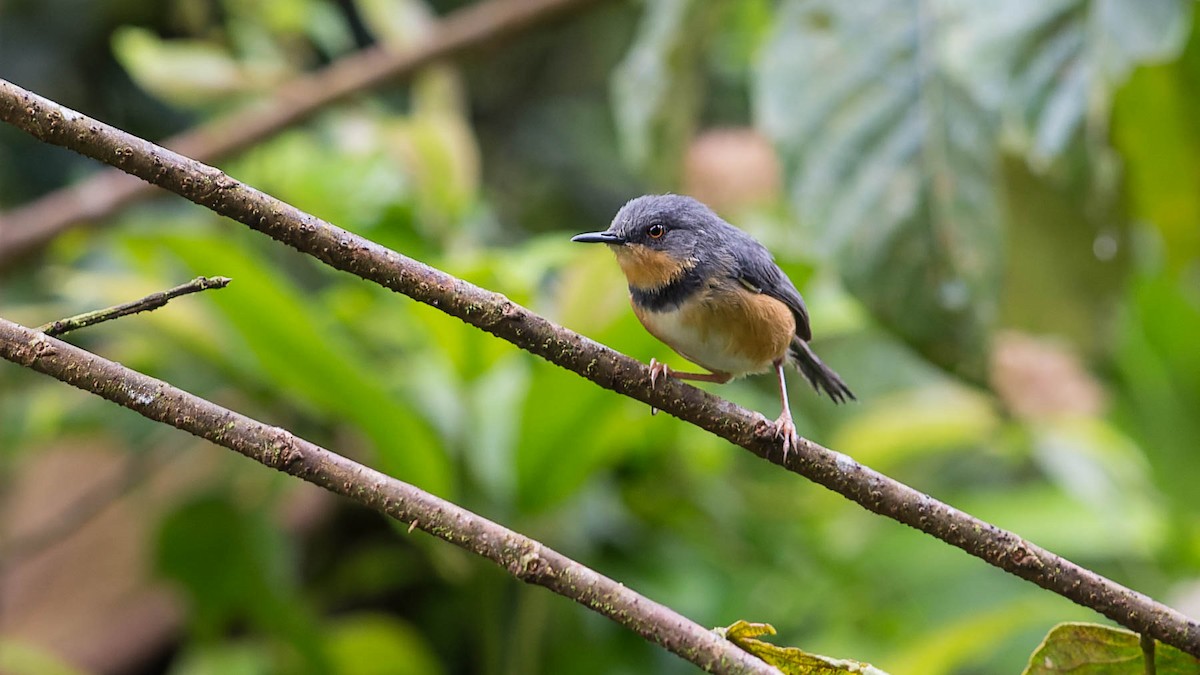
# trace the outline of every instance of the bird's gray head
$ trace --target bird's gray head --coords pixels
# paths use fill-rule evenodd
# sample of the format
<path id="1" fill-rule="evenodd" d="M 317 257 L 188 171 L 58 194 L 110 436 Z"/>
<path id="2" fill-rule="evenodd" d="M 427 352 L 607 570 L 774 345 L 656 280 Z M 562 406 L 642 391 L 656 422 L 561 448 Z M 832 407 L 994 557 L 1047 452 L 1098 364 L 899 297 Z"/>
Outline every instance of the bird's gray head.
<path id="1" fill-rule="evenodd" d="M 574 237 L 573 241 L 593 243 L 605 243 L 614 245 L 633 244 L 667 252 L 677 257 L 692 257 L 695 253 L 697 241 L 717 235 L 715 231 L 722 221 L 708 206 L 691 197 L 672 194 L 642 196 L 629 201 L 616 215 L 609 228 L 604 232 L 584 234 Z"/>
<path id="2" fill-rule="evenodd" d="M 631 284 L 640 287 L 653 287 L 666 282 L 700 263 L 721 245 L 719 231 L 723 222 L 712 210 L 694 198 L 680 195 L 668 194 L 643 196 L 631 200 L 619 211 L 607 231 L 577 235 L 572 240 L 577 242 L 609 244 Z"/>

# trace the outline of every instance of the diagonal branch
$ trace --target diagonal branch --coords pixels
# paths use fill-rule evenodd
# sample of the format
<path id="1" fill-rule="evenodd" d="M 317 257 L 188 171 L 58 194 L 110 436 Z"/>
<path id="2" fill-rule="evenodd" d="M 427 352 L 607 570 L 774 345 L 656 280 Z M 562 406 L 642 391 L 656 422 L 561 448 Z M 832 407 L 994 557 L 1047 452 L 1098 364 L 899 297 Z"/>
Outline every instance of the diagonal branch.
<path id="1" fill-rule="evenodd" d="M 332 225 L 235 180 L 215 169 L 103 124 L 0 79 L 0 118 L 47 142 L 63 146 L 115 166 L 290 245 L 331 265 L 430 305 L 611 390 L 636 399 L 696 425 L 853 500 L 865 508 L 932 535 L 1003 570 L 1092 609 L 1129 628 L 1200 656 L 1200 624 L 1181 613 L 1071 562 L 1016 535 L 978 519 L 805 438 L 785 460 L 766 418 L 671 378 L 652 387 L 648 367 L 531 312 L 500 295 L 471 284 Z"/>
<path id="2" fill-rule="evenodd" d="M 771 674 L 779 671 L 702 626 L 537 542 L 456 505 L 295 436 L 281 428 L 261 423 L 69 344 L 0 318 L 0 357 L 9 360 L 105 398 L 151 419 L 184 430 L 283 472 L 299 477 L 495 562 L 522 581 L 546 587 L 608 617 L 710 672 Z"/>
<path id="3" fill-rule="evenodd" d="M 471 49 L 589 5 L 597 0 L 489 0 L 465 7 L 437 23 L 427 39 L 409 50 L 393 51 L 381 45 L 347 56 L 316 72 L 295 78 L 279 87 L 266 102 L 233 113 L 169 139 L 162 145 L 209 164 L 234 154 L 261 141 L 335 103 L 415 72 L 437 60 L 456 57 Z M 119 171 L 105 171 L 73 186 L 62 188 L 7 213 L 0 213 L 0 269 L 36 249 L 75 225 L 104 218 L 126 206 L 155 193 L 152 187 Z"/>
<path id="4" fill-rule="evenodd" d="M 164 291 L 154 293 L 137 300 L 115 306 L 93 311 L 54 321 L 40 326 L 39 330 L 51 336 L 61 336 L 68 332 L 134 314 L 153 310 L 165 306 L 170 300 L 183 295 L 200 292 L 205 290 L 225 288 L 232 280 L 227 277 L 201 277 Z"/>

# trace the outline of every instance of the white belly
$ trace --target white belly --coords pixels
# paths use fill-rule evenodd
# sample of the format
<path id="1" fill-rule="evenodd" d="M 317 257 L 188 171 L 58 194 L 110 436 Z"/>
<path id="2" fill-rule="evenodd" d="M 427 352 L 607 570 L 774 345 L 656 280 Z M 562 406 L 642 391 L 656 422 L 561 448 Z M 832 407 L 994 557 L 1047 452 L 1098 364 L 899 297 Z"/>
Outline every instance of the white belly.
<path id="1" fill-rule="evenodd" d="M 746 374 L 764 372 L 771 369 L 773 362 L 749 359 L 735 343 L 737 336 L 731 331 L 714 330 L 700 331 L 688 324 L 687 315 L 684 311 L 662 312 L 638 312 L 639 318 L 649 331 L 670 346 L 683 357 L 711 371 L 727 373 L 736 377 Z"/>

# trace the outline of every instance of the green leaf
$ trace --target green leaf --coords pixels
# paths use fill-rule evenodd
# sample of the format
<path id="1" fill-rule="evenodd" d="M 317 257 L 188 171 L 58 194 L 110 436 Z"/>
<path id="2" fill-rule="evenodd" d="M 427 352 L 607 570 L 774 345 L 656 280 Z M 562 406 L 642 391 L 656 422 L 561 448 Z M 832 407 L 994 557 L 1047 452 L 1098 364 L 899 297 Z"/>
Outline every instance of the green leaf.
<path id="1" fill-rule="evenodd" d="M 868 664 L 852 660 L 836 659 L 809 653 L 794 647 L 782 647 L 754 639 L 763 635 L 772 635 L 776 633 L 774 627 L 768 624 L 747 622 L 742 619 L 727 627 L 716 629 L 717 633 L 729 640 L 745 651 L 778 668 L 787 675 L 836 675 L 840 673 L 859 673 L 865 675 L 887 675 L 886 673 Z"/>
<path id="2" fill-rule="evenodd" d="M 993 437 L 999 425 L 999 419 L 991 401 L 969 390 L 934 385 L 923 389 L 912 388 L 891 396 L 875 399 L 866 404 L 863 410 L 840 426 L 829 444 L 865 464 L 883 470 L 913 461 L 917 458 L 983 444 Z"/>
<path id="3" fill-rule="evenodd" d="M 242 370 L 239 374 L 331 419 L 347 423 L 372 442 L 380 470 L 442 496 L 451 494 L 453 468 L 429 422 L 414 412 L 415 404 L 404 400 L 379 369 L 329 316 L 330 312 L 316 294 L 301 288 L 283 273 L 267 265 L 237 238 L 175 235 L 158 237 L 144 244 L 154 250 L 167 250 L 186 264 L 189 270 L 218 269 L 235 280 L 231 287 L 238 291 L 210 296 L 212 301 L 236 339 L 226 355 L 231 365 Z M 396 313 L 405 300 L 395 296 Z"/>
<path id="4" fill-rule="evenodd" d="M 1027 427 L 1034 443 L 1034 456 L 1044 471 L 1065 491 L 1088 505 L 1102 517 L 1110 529 L 1111 539 L 1130 538 L 1132 550 L 1148 550 L 1160 546 L 1167 517 L 1159 512 L 1156 503 L 1158 494 L 1149 478 L 1150 468 L 1142 451 L 1119 429 L 1103 419 L 1086 417 L 1029 423 Z"/>
<path id="5" fill-rule="evenodd" d="M 468 216 L 475 204 L 478 193 L 480 164 L 479 151 L 467 121 L 451 102 L 441 102 L 421 109 L 409 119 L 392 124 L 385 137 L 391 150 L 403 158 L 417 185 L 415 196 L 424 220 L 433 220 L 443 231 L 435 233 L 444 237 L 450 229 Z M 445 97 L 457 87 L 457 79 L 448 71 L 428 73 L 418 80 L 418 84 L 428 84 L 417 101 L 426 101 L 440 91 Z"/>
<path id="6" fill-rule="evenodd" d="M 1174 269 L 1182 268 L 1200 255 L 1200 192 L 1196 188 L 1200 183 L 1200 102 L 1194 94 L 1196 81 L 1200 81 L 1200 39 L 1196 39 L 1195 25 L 1200 25 L 1200 17 L 1193 17 L 1193 38 L 1179 61 L 1168 64 L 1139 68 L 1117 95 L 1113 115 L 1113 141 L 1124 161 L 1134 215 L 1153 224 L 1162 236 L 1168 265 Z"/>
<path id="7" fill-rule="evenodd" d="M 204 495 L 183 504 L 164 519 L 159 528 L 156 555 L 158 571 L 184 586 L 190 600 L 193 629 L 202 637 L 217 638 L 237 622 L 248 621 L 254 628 L 288 644 L 309 667 L 319 670 L 328 670 L 328 658 L 319 639 L 319 629 L 311 611 L 297 592 L 299 581 L 287 540 L 276 526 L 267 520 L 263 510 L 242 508 L 220 495 Z"/>
<path id="8" fill-rule="evenodd" d="M 835 253 L 846 284 L 880 320 L 934 362 L 976 379 L 984 376 L 986 337 L 997 312 L 1002 245 L 997 194 L 993 118 L 946 68 L 949 37 L 958 17 L 943 4 L 881 0 L 851 3 L 828 0 L 790 0 L 781 6 L 772 36 L 761 54 L 756 83 L 756 112 L 759 124 L 778 145 L 787 167 L 790 199 L 810 230 L 797 238 L 797 247 Z"/>
<path id="9" fill-rule="evenodd" d="M 1043 626 L 1063 618 L 1061 599 L 1051 595 L 1013 594 L 1011 600 L 993 608 L 973 606 L 963 598 L 956 598 L 952 601 L 957 609 L 953 617 L 941 621 L 906 641 L 902 649 L 889 657 L 889 666 L 897 673 L 920 673 L 924 675 L 948 675 L 986 670 L 977 666 L 988 653 L 1006 653 L 1016 644 L 1025 645 L 1029 630 L 1041 630 Z M 972 587 L 973 595 L 989 597 L 987 603 L 1000 598 L 999 594 L 982 592 L 976 587 Z M 938 579 L 945 579 L 942 572 Z"/>
<path id="10" fill-rule="evenodd" d="M 215 636 L 234 619 L 252 615 L 264 607 L 277 605 L 281 589 L 288 586 L 292 575 L 288 573 L 283 543 L 276 531 L 255 515 L 236 508 L 228 501 L 216 496 L 206 496 L 186 503 L 167 516 L 160 526 L 157 545 L 157 564 L 160 572 L 181 584 L 186 589 L 194 610 L 193 618 L 200 633 Z"/>
<path id="11" fill-rule="evenodd" d="M 1127 630 L 1089 623 L 1064 623 L 1053 628 L 1032 655 L 1023 675 L 1140 675 L 1145 672 L 1145 661 L 1138 634 Z M 1166 644 L 1158 643 L 1155 649 L 1155 663 L 1157 675 L 1194 675 L 1200 671 L 1200 660 Z"/>
<path id="12" fill-rule="evenodd" d="M 1193 519 L 1200 510 L 1200 502 L 1195 497 L 1195 477 L 1200 469 L 1200 459 L 1191 440 L 1200 435 L 1200 418 L 1195 414 L 1200 408 L 1200 350 L 1194 349 L 1194 337 L 1200 334 L 1200 303 L 1196 302 L 1195 285 L 1192 280 L 1179 280 L 1160 270 L 1136 277 L 1129 287 L 1125 308 L 1119 323 L 1116 365 L 1121 380 L 1119 416 L 1141 441 L 1151 467 L 1154 485 L 1171 500 L 1173 508 Z"/>
<path id="13" fill-rule="evenodd" d="M 268 645 L 249 641 L 239 641 L 232 643 L 193 644 L 185 646 L 184 651 L 175 661 L 169 675 L 263 675 L 272 672 L 272 655 Z"/>
<path id="14" fill-rule="evenodd" d="M 1090 118 L 1099 134 L 1103 134 L 1114 88 L 1125 80 L 1133 67 L 1141 63 L 1172 58 L 1181 49 L 1189 28 L 1192 0 L 1154 0 L 1135 4 L 1118 0 L 1018 0 L 1001 3 L 968 3 L 962 32 L 956 42 L 960 80 L 980 96 L 991 99 L 1006 112 L 1021 150 L 1035 167 L 1044 167 L 1064 152 Z"/>
<path id="15" fill-rule="evenodd" d="M 645 16 L 629 51 L 612 74 L 611 87 L 619 144 L 627 162 L 649 174 L 658 182 L 668 183 L 679 167 L 677 158 L 682 157 L 684 145 L 692 135 L 701 101 L 703 48 L 716 10 L 725 3 L 708 0 L 659 0 L 646 3 Z"/>
<path id="16" fill-rule="evenodd" d="M 83 671 L 78 670 L 54 655 L 37 647 L 8 638 L 0 638 L 0 672 L 10 675 L 82 675 Z"/>
<path id="17" fill-rule="evenodd" d="M 350 230 L 361 233 L 372 227 L 371 235 L 381 234 L 388 211 L 404 205 L 413 198 L 407 168 L 384 148 L 374 145 L 373 139 L 383 134 L 389 122 L 382 123 L 357 110 L 349 110 L 338 116 L 324 119 L 320 134 L 307 129 L 289 131 L 249 149 L 226 169 L 232 175 L 299 208 Z"/>
<path id="18" fill-rule="evenodd" d="M 208 103 L 250 88 L 255 82 L 236 60 L 222 47 L 214 43 L 195 40 L 163 40 L 149 30 L 131 26 L 123 26 L 115 30 L 112 38 L 114 55 L 136 83 L 148 92 L 166 101 L 186 106 Z M 265 81 L 258 81 L 257 85 L 266 85 Z"/>
<path id="19" fill-rule="evenodd" d="M 394 49 L 408 49 L 421 40 L 426 38 L 433 25 L 434 16 L 428 4 L 422 0 L 354 0 L 354 5 L 365 26 L 376 39 Z"/>
<path id="20" fill-rule="evenodd" d="M 1128 214 L 1115 197 L 1118 186 L 1112 181 L 1098 189 L 1087 166 L 1056 181 L 1035 174 L 1027 162 L 1017 157 L 1004 162 L 1005 207 L 1008 218 L 1005 232 L 1008 249 L 1021 254 L 1008 256 L 1005 262 L 1001 324 L 1030 333 L 1060 336 L 1090 357 L 1105 357 L 1111 348 L 1110 325 L 1129 277 L 1131 243 L 1129 239 Z"/>
<path id="21" fill-rule="evenodd" d="M 324 627 L 335 672 L 344 675 L 436 675 L 444 671 L 428 644 L 413 627 L 389 615 L 377 614 L 360 614 L 340 617 L 332 625 Z"/>

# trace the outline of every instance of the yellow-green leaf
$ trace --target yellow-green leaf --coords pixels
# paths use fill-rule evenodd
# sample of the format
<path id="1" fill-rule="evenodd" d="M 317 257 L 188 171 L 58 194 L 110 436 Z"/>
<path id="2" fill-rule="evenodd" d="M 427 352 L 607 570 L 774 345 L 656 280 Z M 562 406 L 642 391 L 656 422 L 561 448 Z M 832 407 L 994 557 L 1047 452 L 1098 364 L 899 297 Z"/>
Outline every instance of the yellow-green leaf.
<path id="1" fill-rule="evenodd" d="M 778 668 L 787 675 L 836 675 L 842 673 L 856 673 L 864 675 L 888 675 L 869 664 L 847 659 L 837 659 L 809 653 L 794 647 L 784 647 L 761 641 L 755 638 L 764 635 L 773 635 L 777 632 L 771 624 L 749 622 L 740 620 L 727 627 L 715 629 L 717 633 L 765 662 Z"/>

